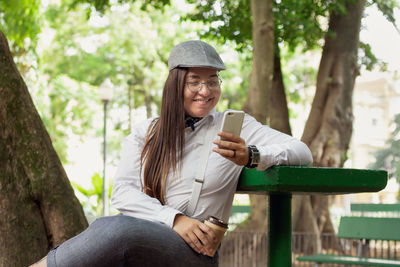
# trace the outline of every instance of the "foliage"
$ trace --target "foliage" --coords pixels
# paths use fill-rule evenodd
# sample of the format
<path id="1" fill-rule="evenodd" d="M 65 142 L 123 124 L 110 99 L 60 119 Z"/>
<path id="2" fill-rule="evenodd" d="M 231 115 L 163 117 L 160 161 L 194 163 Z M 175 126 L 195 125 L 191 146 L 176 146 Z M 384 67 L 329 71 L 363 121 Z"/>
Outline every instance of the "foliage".
<path id="1" fill-rule="evenodd" d="M 294 51 L 299 47 L 304 51 L 309 51 L 321 47 L 323 43 L 322 41 L 327 31 L 328 21 L 330 12 L 342 13 L 346 13 L 346 4 L 354 0 L 327 1 L 315 0 L 307 0 L 303 1 L 293 0 L 278 0 L 274 2 L 273 12 L 275 23 L 275 32 L 276 42 L 281 44 L 285 43 L 289 50 Z M 240 51 L 252 48 L 252 28 L 251 21 L 250 0 L 233 1 L 225 0 L 213 0 L 209 1 L 193 0 L 188 0 L 188 2 L 195 4 L 196 8 L 194 12 L 190 13 L 186 18 L 196 21 L 203 21 L 206 25 L 200 33 L 203 36 L 216 39 L 223 43 L 229 40 L 233 40 Z M 378 65 L 385 70 L 385 63 L 377 59 L 371 51 L 369 44 L 365 44 L 361 43 L 359 64 L 369 70 L 374 66 Z M 399 8 L 399 4 L 397 0 L 369 0 L 368 5 L 375 4 L 387 19 L 395 25 L 394 9 Z"/>
<path id="2" fill-rule="evenodd" d="M 251 69 L 251 64 L 247 64 L 250 60 L 251 55 L 249 51 L 244 51 L 241 53 L 234 52 L 234 45 L 232 44 L 229 45 L 225 44 L 226 49 L 230 50 L 228 59 L 224 59 L 227 70 L 221 72 L 220 74 L 222 78 L 221 90 L 222 90 L 220 101 L 218 102 L 217 109 L 221 110 L 230 109 L 241 109 L 247 97 L 247 88 L 249 88 Z"/>
<path id="3" fill-rule="evenodd" d="M 396 28 L 398 32 L 399 30 L 396 26 L 396 20 L 394 16 L 394 10 L 400 8 L 400 4 L 398 0 L 370 0 L 370 1 L 366 3 L 369 5 L 376 4 L 378 8 L 389 22 L 391 22 Z"/>
<path id="4" fill-rule="evenodd" d="M 27 61 L 32 60 L 35 56 L 35 50 L 41 27 L 40 0 L 7 0 L 5 1 L 0 1 L 0 28 L 7 38 L 10 46 L 10 50 L 19 69 L 23 76 L 28 71 L 30 67 Z"/>
<path id="5" fill-rule="evenodd" d="M 283 78 L 285 86 L 286 94 L 288 99 L 289 117 L 294 120 L 298 115 L 293 111 L 292 107 L 299 105 L 302 107 L 310 107 L 315 92 L 315 88 L 317 73 L 317 62 L 310 61 L 310 58 L 314 58 L 318 59 L 319 50 L 313 50 L 301 53 L 302 48 L 300 47 L 293 51 L 292 51 L 285 46 L 281 48 L 281 61 Z M 304 111 L 304 108 L 300 109 Z"/>
<path id="6" fill-rule="evenodd" d="M 374 67 L 374 66 L 379 65 L 382 70 L 385 71 L 386 69 L 387 64 L 384 62 L 378 59 L 373 53 L 370 45 L 366 43 L 360 42 L 359 47 L 359 53 L 358 57 L 359 65 L 367 70 L 371 71 Z"/>
<path id="7" fill-rule="evenodd" d="M 103 178 L 99 173 L 95 173 L 91 179 L 91 188 L 85 188 L 74 182 L 70 182 L 75 190 L 80 193 L 80 201 L 82 206 L 83 206 L 86 217 L 100 217 L 103 213 L 102 193 L 103 191 Z M 112 185 L 111 181 L 108 188 L 109 189 L 108 196 L 110 200 L 112 189 Z"/>
<path id="8" fill-rule="evenodd" d="M 115 5 L 116 3 L 120 4 L 128 2 L 139 2 L 135 0 L 118 0 L 114 1 L 106 0 L 72 0 L 72 1 L 69 5 L 70 8 L 76 8 L 78 5 L 83 4 L 87 5 L 88 4 L 94 8 L 94 10 L 103 13 L 112 6 L 113 2 Z M 157 9 L 163 9 L 166 5 L 170 4 L 170 0 L 148 0 L 146 1 L 141 1 L 141 9 L 144 10 L 148 7 L 151 6 Z M 92 11 L 91 9 L 87 9 L 89 17 L 90 16 Z"/>
<path id="9" fill-rule="evenodd" d="M 94 87 L 83 83 L 78 83 L 64 75 L 60 75 L 53 78 L 43 79 L 31 89 L 31 93 L 35 101 L 38 112 L 39 112 L 49 134 L 52 138 L 53 145 L 63 163 L 68 163 L 67 152 L 68 144 L 72 136 L 77 136 L 82 140 L 84 135 L 95 135 L 93 120 L 96 110 L 96 91 Z"/>
<path id="10" fill-rule="evenodd" d="M 26 51 L 35 48 L 37 41 L 37 36 L 40 31 L 40 17 L 39 10 L 40 0 L 14 0 L 12 1 L 0 1 L 0 27 L 11 43 L 12 50 L 18 52 L 22 50 Z"/>
<path id="11" fill-rule="evenodd" d="M 306 50 L 314 48 L 325 34 L 326 29 L 327 19 L 330 10 L 334 9 L 341 13 L 345 11 L 345 3 L 350 0 L 332 1 L 323 1 L 309 0 L 303 1 L 289 0 L 283 1 L 274 1 L 273 11 L 275 24 L 275 36 L 278 43 L 286 42 L 293 51 L 299 44 Z M 202 21 L 211 25 L 203 30 L 202 36 L 213 37 L 219 38 L 223 43 L 227 40 L 233 40 L 236 42 L 238 49 L 251 48 L 252 44 L 252 30 L 250 4 L 250 0 L 232 1 L 213 0 L 209 1 L 187 0 L 196 5 L 195 11 L 187 16 L 188 19 Z"/>
<path id="12" fill-rule="evenodd" d="M 294 0 L 275 0 L 273 10 L 275 25 L 275 35 L 278 43 L 286 42 L 289 48 L 293 51 L 300 45 L 305 51 L 318 47 L 322 44 L 321 40 L 325 35 L 327 28 L 327 23 L 330 12 L 342 13 L 346 13 L 346 4 L 355 0 L 322 1 L 324 0 L 306 0 L 302 1 Z M 244 49 L 251 49 L 252 45 L 252 28 L 251 21 L 250 0 L 241 0 L 237 1 L 227 0 L 211 0 L 207 1 L 197 0 L 185 0 L 193 5 L 194 10 L 182 18 L 183 20 L 188 19 L 195 21 L 202 21 L 205 25 L 199 32 L 201 37 L 211 39 L 218 39 L 220 43 L 224 43 L 228 40 L 234 41 L 237 49 L 241 51 Z M 366 6 L 375 4 L 387 19 L 395 25 L 394 9 L 399 8 L 399 4 L 397 0 L 369 0 Z M 70 7 L 75 7 L 79 4 L 85 4 L 102 13 L 110 7 L 112 1 L 108 0 L 72 0 Z M 141 2 L 141 7 L 143 10 L 151 7 L 157 9 L 162 9 L 171 4 L 171 0 L 153 0 Z M 116 0 L 120 3 L 135 3 L 141 1 L 129 0 Z M 371 53 L 365 53 L 367 56 Z"/>
<path id="13" fill-rule="evenodd" d="M 365 69 L 371 71 L 376 65 L 383 71 L 387 71 L 387 63 L 377 58 L 372 52 L 370 45 L 366 43 L 360 42 L 359 56 L 358 63 L 361 67 Z M 372 5 L 376 5 L 378 9 L 388 21 L 392 23 L 392 24 L 400 34 L 399 30 L 396 26 L 396 21 L 394 15 L 394 10 L 400 8 L 400 4 L 398 0 L 369 0 L 366 4 L 367 7 Z"/>
<path id="14" fill-rule="evenodd" d="M 386 148 L 379 150 L 375 153 L 375 159 L 377 160 L 372 164 L 368 167 L 375 169 L 385 169 L 389 172 L 389 177 L 396 177 L 398 182 L 400 182 L 400 123 L 400 114 L 397 114 L 394 119 L 394 124 L 395 126 L 390 138 L 386 141 Z"/>

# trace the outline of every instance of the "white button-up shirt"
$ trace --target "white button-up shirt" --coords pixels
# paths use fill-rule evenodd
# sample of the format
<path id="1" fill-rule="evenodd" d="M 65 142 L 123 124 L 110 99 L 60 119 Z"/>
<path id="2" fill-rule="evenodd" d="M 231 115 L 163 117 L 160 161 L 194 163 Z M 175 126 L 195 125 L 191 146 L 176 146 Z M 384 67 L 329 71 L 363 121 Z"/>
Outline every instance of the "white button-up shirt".
<path id="1" fill-rule="evenodd" d="M 149 196 L 143 192 L 143 176 L 140 171 L 140 157 L 145 141 L 147 130 L 152 120 L 147 120 L 136 126 L 131 134 L 125 138 L 122 146 L 121 159 L 114 181 L 111 201 L 113 206 L 123 214 L 148 220 L 161 222 L 172 227 L 176 214 L 184 214 L 191 197 L 193 184 L 200 159 L 199 155 L 208 129 L 213 130 L 216 134 L 222 126 L 223 112 L 217 112 L 213 110 L 204 118 L 195 124 L 194 132 L 188 127 L 185 131 L 185 143 L 183 155 L 182 169 L 177 173 L 170 172 L 167 182 L 165 195 L 166 205 L 162 205 L 158 199 Z M 263 170 L 274 165 L 309 165 L 312 161 L 312 156 L 308 147 L 300 141 L 290 136 L 277 131 L 261 124 L 252 117 L 246 114 L 244 118 L 241 137 L 246 141 L 246 145 L 256 145 L 260 153 L 260 163 L 256 169 Z M 203 219 L 210 215 L 228 221 L 232 205 L 232 202 L 242 168 L 231 161 L 224 158 L 215 152 L 210 151 L 202 188 L 199 200 L 193 217 Z M 219 138 L 215 135 L 214 139 Z"/>

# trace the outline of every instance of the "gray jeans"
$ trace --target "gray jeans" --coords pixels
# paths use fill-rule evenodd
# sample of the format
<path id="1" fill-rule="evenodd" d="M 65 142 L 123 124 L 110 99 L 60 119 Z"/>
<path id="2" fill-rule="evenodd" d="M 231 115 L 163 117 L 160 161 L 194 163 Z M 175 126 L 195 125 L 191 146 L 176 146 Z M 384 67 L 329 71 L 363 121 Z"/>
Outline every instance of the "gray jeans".
<path id="1" fill-rule="evenodd" d="M 218 252 L 212 257 L 201 255 L 192 250 L 180 236 L 171 228 L 163 224 L 122 215 L 103 217 L 96 220 L 84 231 L 80 234 L 68 240 L 48 253 L 47 260 L 47 266 L 51 267 L 55 266 L 60 267 L 68 266 L 79 267 L 100 267 L 105 266 L 109 267 L 136 266 L 144 267 L 149 266 L 167 266 L 176 267 L 183 266 L 187 267 L 191 266 L 196 267 L 213 267 L 218 266 Z"/>

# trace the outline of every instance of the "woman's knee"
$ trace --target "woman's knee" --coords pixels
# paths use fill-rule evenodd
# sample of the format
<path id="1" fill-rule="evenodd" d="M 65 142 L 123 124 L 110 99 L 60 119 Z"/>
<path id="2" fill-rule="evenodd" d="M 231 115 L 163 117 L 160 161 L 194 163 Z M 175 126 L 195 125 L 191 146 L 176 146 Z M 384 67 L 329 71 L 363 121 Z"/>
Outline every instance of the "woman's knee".
<path id="1" fill-rule="evenodd" d="M 93 227 L 102 228 L 102 231 L 108 231 L 106 233 L 108 241 L 114 242 L 121 245 L 123 244 L 127 244 L 131 245 L 137 243 L 141 243 L 146 241 L 146 237 L 149 231 L 153 230 L 155 229 L 150 229 L 148 224 L 152 224 L 152 222 L 123 215 L 113 216 L 100 218 L 93 222 Z"/>

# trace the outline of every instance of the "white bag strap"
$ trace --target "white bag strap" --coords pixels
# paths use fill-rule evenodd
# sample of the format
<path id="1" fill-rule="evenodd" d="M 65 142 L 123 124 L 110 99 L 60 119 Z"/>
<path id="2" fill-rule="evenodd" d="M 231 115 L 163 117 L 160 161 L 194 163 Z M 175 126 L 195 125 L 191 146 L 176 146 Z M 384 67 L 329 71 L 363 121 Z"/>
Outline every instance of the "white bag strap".
<path id="1" fill-rule="evenodd" d="M 204 180 L 205 172 L 207 166 L 210 150 L 212 142 L 213 134 L 215 132 L 212 128 L 212 124 L 210 121 L 201 151 L 200 156 L 200 162 L 199 167 L 196 171 L 195 181 L 194 179 L 192 194 L 191 199 L 186 210 L 186 215 L 191 216 L 193 215 L 197 205 Z"/>

